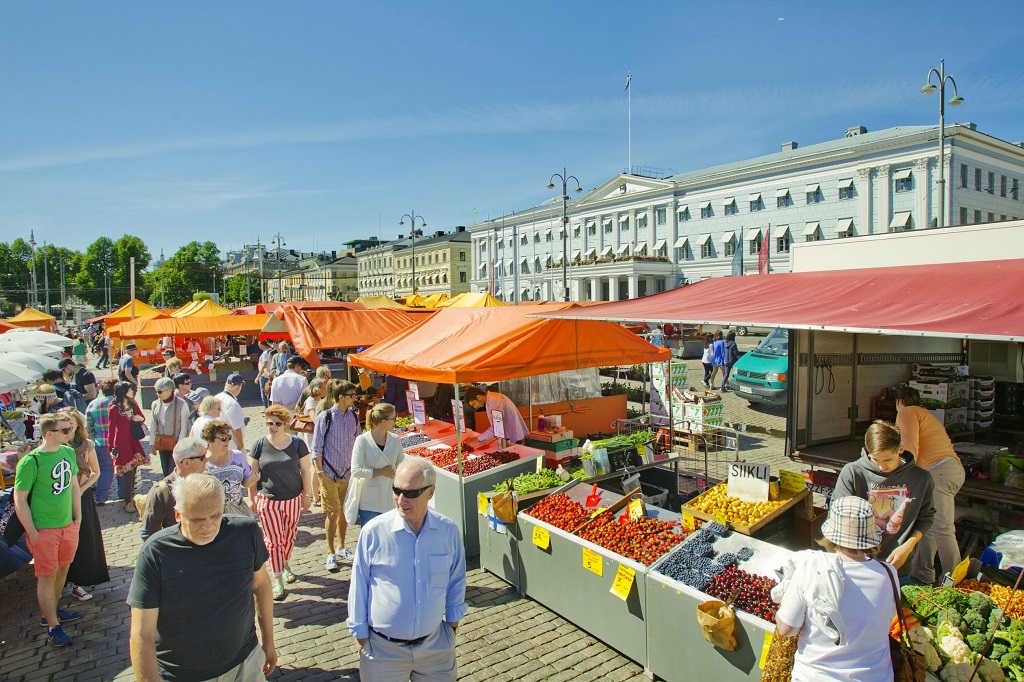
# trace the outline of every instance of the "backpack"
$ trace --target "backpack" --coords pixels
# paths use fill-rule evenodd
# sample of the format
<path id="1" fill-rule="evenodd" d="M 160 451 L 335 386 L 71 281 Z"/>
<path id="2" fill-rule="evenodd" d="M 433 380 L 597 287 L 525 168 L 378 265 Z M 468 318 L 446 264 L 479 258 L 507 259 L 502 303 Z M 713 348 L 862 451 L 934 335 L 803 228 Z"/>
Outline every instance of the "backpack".
<path id="1" fill-rule="evenodd" d="M 61 402 L 51 411 L 55 411 L 64 407 L 72 407 L 84 415 L 87 410 L 88 403 L 82 393 L 73 388 L 62 389 L 55 386 L 54 389 L 60 392 Z"/>

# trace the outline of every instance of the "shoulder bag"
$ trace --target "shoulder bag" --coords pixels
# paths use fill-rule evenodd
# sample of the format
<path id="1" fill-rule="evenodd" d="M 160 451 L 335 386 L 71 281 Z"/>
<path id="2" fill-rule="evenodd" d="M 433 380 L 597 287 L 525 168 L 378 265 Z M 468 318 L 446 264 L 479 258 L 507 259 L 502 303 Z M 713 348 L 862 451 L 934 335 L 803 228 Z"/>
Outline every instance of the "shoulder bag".
<path id="1" fill-rule="evenodd" d="M 135 413 L 134 408 L 128 416 L 131 434 L 134 439 L 140 441 L 146 438 L 148 434 L 148 430 L 144 422 L 138 422 L 134 420 Z M 123 409 L 119 406 L 123 416 L 124 414 Z"/>
<path id="2" fill-rule="evenodd" d="M 896 582 L 888 568 L 883 563 L 883 568 L 892 588 L 900 630 L 897 638 L 889 638 L 890 652 L 894 677 L 894 682 L 924 682 L 926 678 L 926 667 L 923 654 L 913 649 L 907 640 L 907 627 L 903 612 L 900 595 Z"/>
<path id="3" fill-rule="evenodd" d="M 176 443 L 178 420 L 178 411 L 179 399 L 175 396 L 171 423 L 173 431 L 171 434 L 166 434 L 156 433 L 153 438 L 153 449 L 159 451 L 172 452 Z"/>

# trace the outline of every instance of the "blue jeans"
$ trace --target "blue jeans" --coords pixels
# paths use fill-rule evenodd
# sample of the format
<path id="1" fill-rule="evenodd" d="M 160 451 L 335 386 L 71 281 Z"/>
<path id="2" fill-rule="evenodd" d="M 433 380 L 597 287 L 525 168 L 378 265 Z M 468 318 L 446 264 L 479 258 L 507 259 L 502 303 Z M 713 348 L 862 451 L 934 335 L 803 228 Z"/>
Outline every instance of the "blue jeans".
<path id="1" fill-rule="evenodd" d="M 364 526 L 371 520 L 380 514 L 379 512 L 375 512 L 367 510 L 360 509 L 358 513 L 359 526 Z"/>
<path id="2" fill-rule="evenodd" d="M 104 348 L 95 368 L 98 369 L 107 367 L 109 362 L 109 352 L 107 348 Z"/>
<path id="3" fill-rule="evenodd" d="M 265 409 L 269 408 L 270 404 L 269 397 L 265 390 L 266 385 L 269 381 L 269 377 L 263 376 L 258 377 L 258 384 L 263 407 Z"/>
<path id="4" fill-rule="evenodd" d="M 95 495 L 95 499 L 97 503 L 105 503 L 109 498 L 110 489 L 114 478 L 114 467 L 113 462 L 107 451 L 106 446 L 95 446 L 97 458 L 99 463 L 100 475 L 96 484 Z"/>

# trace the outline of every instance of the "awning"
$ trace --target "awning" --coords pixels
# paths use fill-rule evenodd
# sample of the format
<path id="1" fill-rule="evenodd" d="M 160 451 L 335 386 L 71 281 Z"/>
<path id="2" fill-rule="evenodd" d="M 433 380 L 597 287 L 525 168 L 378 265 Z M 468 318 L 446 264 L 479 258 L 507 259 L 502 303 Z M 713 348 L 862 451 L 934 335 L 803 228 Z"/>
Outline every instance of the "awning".
<path id="1" fill-rule="evenodd" d="M 812 221 L 806 223 L 803 233 L 805 236 L 809 236 L 818 232 L 820 228 L 820 221 Z"/>
<path id="2" fill-rule="evenodd" d="M 654 252 L 657 253 L 661 252 L 665 248 L 667 244 L 667 240 L 662 239 L 657 241 L 654 247 Z"/>
<path id="3" fill-rule="evenodd" d="M 761 200 L 761 196 L 762 196 L 760 192 L 754 192 L 756 193 L 751 193 L 748 198 L 750 202 L 756 202 Z"/>
<path id="4" fill-rule="evenodd" d="M 523 256 L 520 260 L 520 266 L 523 267 L 527 266 L 528 262 L 528 258 Z"/>
<path id="5" fill-rule="evenodd" d="M 853 218 L 840 218 L 837 222 L 837 233 L 847 232 L 851 230 L 853 226 Z"/>
<path id="6" fill-rule="evenodd" d="M 585 257 L 588 261 L 596 258 L 597 251 L 596 247 L 588 248 L 585 253 Z"/>
<path id="7" fill-rule="evenodd" d="M 606 217 L 601 223 L 605 226 L 611 226 L 613 222 L 612 218 L 610 217 Z"/>
<path id="8" fill-rule="evenodd" d="M 806 184 L 805 191 L 807 193 L 817 193 L 821 186 L 817 183 Z"/>
<path id="9" fill-rule="evenodd" d="M 838 181 L 837 186 L 840 189 L 850 189 L 853 185 L 853 178 L 846 179 L 842 179 Z"/>
<path id="10" fill-rule="evenodd" d="M 688 211 L 688 206 L 686 205 L 681 205 L 683 206 L 679 206 L 676 210 L 677 215 L 681 215 L 687 213 Z"/>
<path id="11" fill-rule="evenodd" d="M 704 201 L 700 203 L 700 206 L 702 210 L 708 209 L 711 208 L 712 203 L 709 199 L 709 201 Z"/>
<path id="12" fill-rule="evenodd" d="M 735 238 L 735 231 L 726 231 L 722 236 L 720 240 L 721 243 L 726 244 L 732 242 Z"/>
<path id="13" fill-rule="evenodd" d="M 487 382 L 589 367 L 641 364 L 671 359 L 670 350 L 654 346 L 621 326 L 609 323 L 532 319 L 525 315 L 563 309 L 576 304 L 561 303 L 487 308 L 443 308 L 419 324 L 377 344 L 362 353 L 349 356 L 352 364 L 399 377 L 444 383 Z"/>
<path id="14" fill-rule="evenodd" d="M 585 222 L 587 228 L 594 227 L 596 228 L 596 220 L 590 219 Z"/>
<path id="15" fill-rule="evenodd" d="M 688 241 L 688 236 L 679 237 L 675 243 L 674 248 L 678 249 L 683 248 L 687 245 Z"/>
<path id="16" fill-rule="evenodd" d="M 307 360 L 314 367 L 319 366 L 317 351 L 325 349 L 354 348 L 373 345 L 429 317 L 422 313 L 413 316 L 402 311 L 388 308 L 358 311 L 299 310 L 287 305 L 274 312 L 272 319 L 283 321 L 297 353 Z"/>
<path id="17" fill-rule="evenodd" d="M 727 197 L 722 200 L 723 201 L 723 205 L 727 207 L 735 203 L 735 197 Z"/>
<path id="18" fill-rule="evenodd" d="M 790 189 L 786 188 L 784 189 L 780 189 L 776 191 L 776 196 L 777 198 L 781 198 L 786 196 L 789 194 L 789 190 Z"/>
<path id="19" fill-rule="evenodd" d="M 572 310 L 537 313 L 549 317 L 626 322 L 672 323 L 685 322 L 695 325 L 722 326 L 728 325 L 759 326 L 855 333 L 962 338 L 1017 342 L 1024 341 L 1024 306 L 1006 291 L 1024 291 L 1024 259 L 774 274 L 739 277 L 713 277 L 680 288 L 628 301 L 611 302 Z"/>
<path id="20" fill-rule="evenodd" d="M 747 233 L 745 238 L 747 242 L 756 242 L 760 236 L 761 232 L 762 231 L 758 228 L 752 230 Z"/>
<path id="21" fill-rule="evenodd" d="M 514 268 L 515 264 L 515 263 L 514 259 L 508 259 L 507 264 L 506 262 L 508 269 Z"/>
<path id="22" fill-rule="evenodd" d="M 647 255 L 647 242 L 640 242 L 636 247 L 634 251 L 634 255 Z"/>
<path id="23" fill-rule="evenodd" d="M 552 230 L 550 229 L 545 229 L 542 234 L 543 234 L 543 237 L 546 241 L 551 236 Z"/>
<path id="24" fill-rule="evenodd" d="M 252 334 L 259 334 L 267 320 L 266 315 L 257 314 L 255 315 L 228 315 L 212 317 L 203 317 L 165 318 L 147 317 L 121 323 L 118 328 L 118 335 L 124 339 L 150 338 L 168 336 L 205 337 Z"/>
<path id="25" fill-rule="evenodd" d="M 784 224 L 776 226 L 777 233 L 776 237 L 783 237 L 789 233 L 789 224 Z"/>
<path id="26" fill-rule="evenodd" d="M 705 233 L 700 235 L 697 239 L 697 243 L 701 246 L 705 245 L 711 238 L 711 233 Z"/>
<path id="27" fill-rule="evenodd" d="M 890 224 L 889 229 L 905 227 L 909 226 L 911 222 L 911 212 L 907 211 L 908 212 L 896 212 Z"/>
<path id="28" fill-rule="evenodd" d="M 911 178 L 912 174 L 912 169 L 907 168 L 894 173 L 894 179 L 899 180 L 905 180 Z"/>
<path id="29" fill-rule="evenodd" d="M 616 252 L 616 255 L 620 256 L 623 255 L 628 254 L 630 246 L 628 243 L 620 245 L 620 246 Z"/>
<path id="30" fill-rule="evenodd" d="M 604 258 L 611 257 L 614 249 L 613 246 L 606 246 L 601 252 L 601 257 Z"/>
<path id="31" fill-rule="evenodd" d="M 581 253 L 581 251 L 577 249 L 573 251 L 571 258 L 571 260 L 579 260 Z"/>
<path id="32" fill-rule="evenodd" d="M 619 217 L 619 221 L 620 225 L 623 223 L 628 223 L 629 219 L 629 218 L 628 214 L 627 216 L 623 216 Z"/>

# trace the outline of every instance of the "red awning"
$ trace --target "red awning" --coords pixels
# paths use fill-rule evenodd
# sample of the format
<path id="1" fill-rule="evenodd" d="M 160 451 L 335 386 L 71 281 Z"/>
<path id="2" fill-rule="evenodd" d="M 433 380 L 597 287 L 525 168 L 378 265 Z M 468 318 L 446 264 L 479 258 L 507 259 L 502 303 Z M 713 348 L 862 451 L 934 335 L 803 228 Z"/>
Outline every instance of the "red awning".
<path id="1" fill-rule="evenodd" d="M 530 316 L 628 322 L 688 323 L 709 325 L 776 326 L 785 328 L 900 335 L 912 335 L 1012 341 L 1024 341 L 1024 307 L 1019 296 L 1024 289 L 1024 259 L 1011 260 L 713 278 L 670 291 L 633 300 L 612 302 L 584 308 L 534 313 Z"/>
<path id="2" fill-rule="evenodd" d="M 370 346 L 407 328 L 424 318 L 410 315 L 405 311 L 384 308 L 369 310 L 298 310 L 287 304 L 274 310 L 274 317 L 283 321 L 297 353 L 315 367 L 319 365 L 317 350 Z"/>

